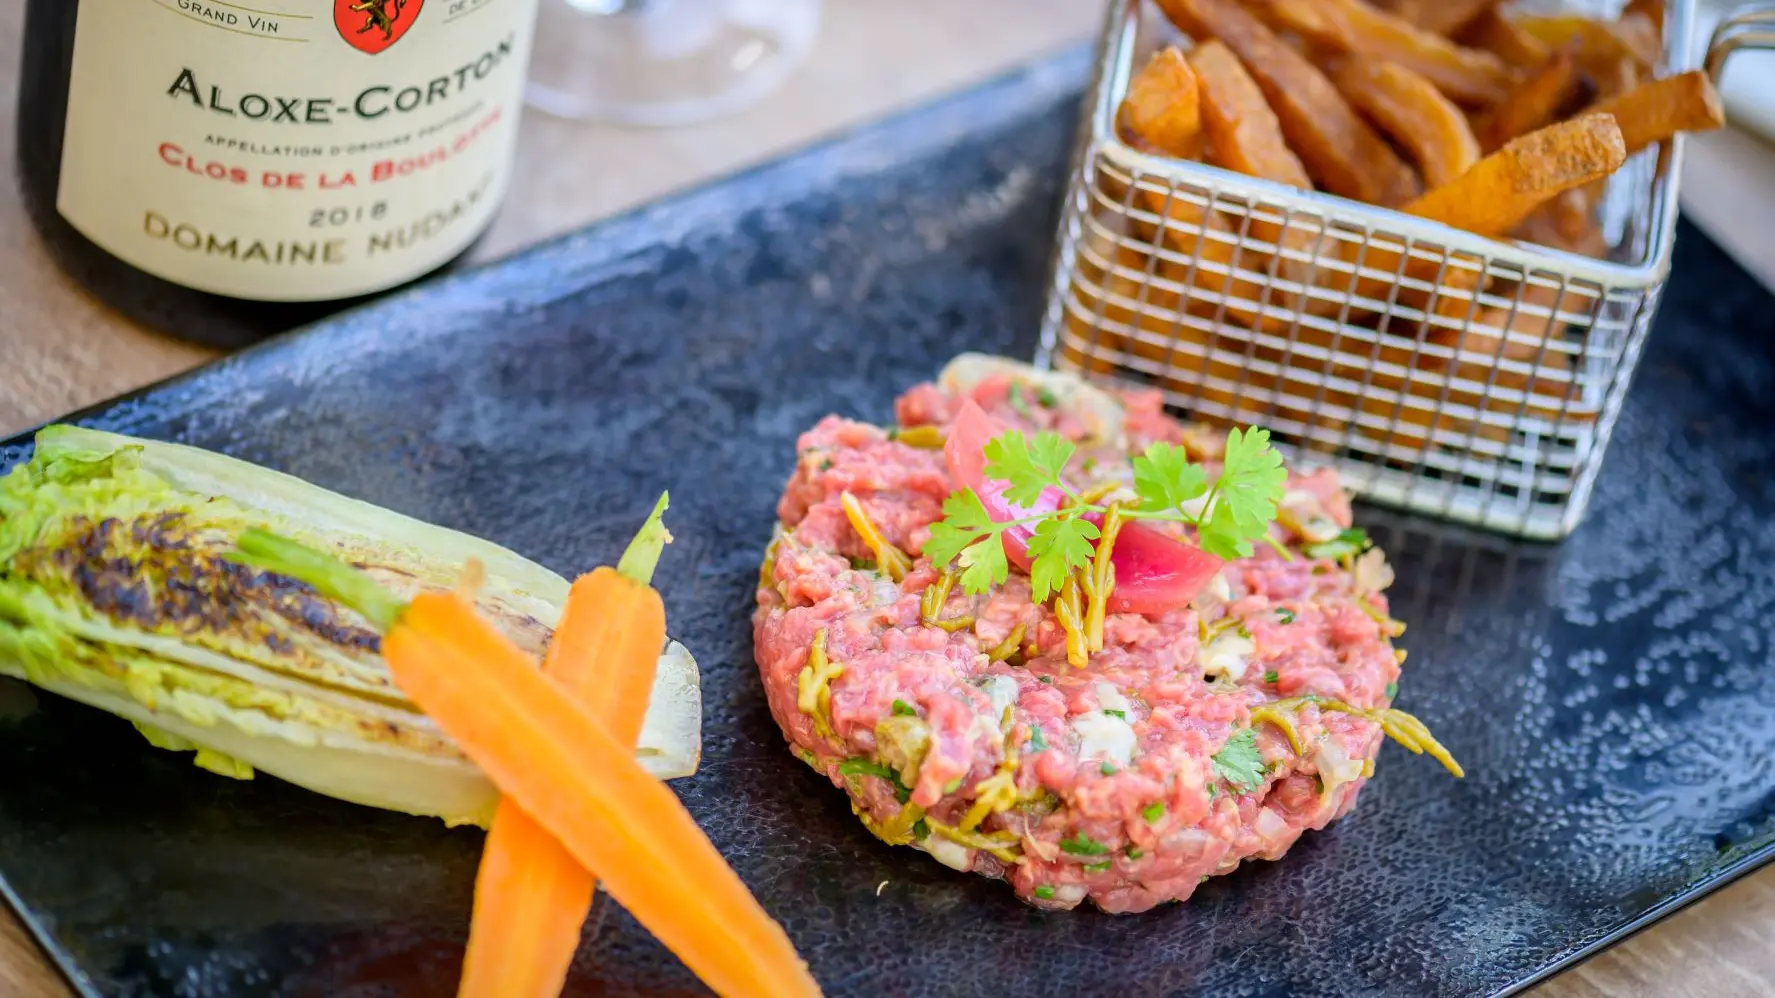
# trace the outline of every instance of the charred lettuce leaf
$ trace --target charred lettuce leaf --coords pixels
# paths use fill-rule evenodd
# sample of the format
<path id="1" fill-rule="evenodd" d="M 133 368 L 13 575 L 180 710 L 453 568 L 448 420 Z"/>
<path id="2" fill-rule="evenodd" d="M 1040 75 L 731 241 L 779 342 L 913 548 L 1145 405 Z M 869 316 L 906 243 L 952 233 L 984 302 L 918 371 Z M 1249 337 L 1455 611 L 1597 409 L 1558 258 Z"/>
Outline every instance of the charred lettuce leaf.
<path id="1" fill-rule="evenodd" d="M 367 805 L 485 826 L 498 791 L 394 685 L 380 656 L 378 634 L 355 613 L 294 580 L 225 559 L 246 527 L 261 527 L 343 557 L 402 595 L 453 587 L 471 557 L 485 566 L 479 608 L 521 646 L 541 656 L 567 597 L 567 580 L 495 544 L 330 492 L 294 477 L 204 450 L 68 426 L 40 430 L 32 458 L 0 479 L 0 672 L 128 719 L 158 748 L 194 752 L 199 767 L 242 779 L 260 770 L 321 793 Z M 636 754 L 662 780 L 694 773 L 700 756 L 700 693 L 696 662 L 678 642 L 667 642 Z"/>

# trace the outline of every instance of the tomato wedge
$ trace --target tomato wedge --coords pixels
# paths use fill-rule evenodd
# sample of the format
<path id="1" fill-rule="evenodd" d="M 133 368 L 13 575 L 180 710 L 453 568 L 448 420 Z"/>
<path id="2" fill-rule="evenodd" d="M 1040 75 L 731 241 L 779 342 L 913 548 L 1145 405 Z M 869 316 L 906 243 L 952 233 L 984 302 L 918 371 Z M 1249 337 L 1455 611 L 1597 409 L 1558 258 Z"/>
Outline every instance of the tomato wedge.
<path id="1" fill-rule="evenodd" d="M 1158 614 L 1188 604 L 1226 563 L 1221 559 L 1139 522 L 1128 522 L 1121 529 L 1111 557 L 1115 570 L 1115 584 L 1106 606 L 1110 613 Z M 958 486 L 974 489 L 989 517 L 1000 524 L 1059 509 L 1066 495 L 1058 488 L 1046 488 L 1031 507 L 1023 507 L 1003 497 L 1010 483 L 986 478 L 984 449 L 988 442 L 1009 428 L 985 412 L 973 399 L 966 399 L 950 427 L 944 451 L 948 467 Z M 1009 560 L 1024 572 L 1029 568 L 1027 545 L 1034 532 L 1034 523 L 1010 528 L 1002 533 Z M 1087 519 L 1101 526 L 1101 514 L 1088 514 Z"/>

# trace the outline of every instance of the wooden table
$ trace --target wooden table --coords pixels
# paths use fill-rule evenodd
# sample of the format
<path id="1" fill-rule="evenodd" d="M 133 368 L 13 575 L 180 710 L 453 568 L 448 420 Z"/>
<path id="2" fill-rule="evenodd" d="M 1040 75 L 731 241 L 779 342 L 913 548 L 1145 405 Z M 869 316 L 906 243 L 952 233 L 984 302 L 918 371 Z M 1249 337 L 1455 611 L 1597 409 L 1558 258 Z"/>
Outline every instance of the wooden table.
<path id="1" fill-rule="evenodd" d="M 499 219 L 476 253 L 492 259 L 622 209 L 790 150 L 832 131 L 981 79 L 1033 56 L 1085 38 L 1097 27 L 1099 5 L 1078 0 L 898 0 L 891 4 L 829 0 L 820 43 L 812 60 L 783 92 L 742 116 L 682 131 L 634 132 L 565 123 L 530 115 L 523 121 L 518 178 Z M 104 309 L 58 271 L 42 250 L 15 192 L 0 196 L 0 432 L 11 433 L 205 362 L 213 353 L 144 332 Z M 1775 868 L 1736 884 L 1534 991 L 1535 998 L 1758 998 L 1771 993 L 1775 970 Z M 10 914 L 0 913 L 0 994 L 12 998 L 65 998 L 69 992 Z M 0 160 L 11 163 L 22 3 L 0 3 Z"/>

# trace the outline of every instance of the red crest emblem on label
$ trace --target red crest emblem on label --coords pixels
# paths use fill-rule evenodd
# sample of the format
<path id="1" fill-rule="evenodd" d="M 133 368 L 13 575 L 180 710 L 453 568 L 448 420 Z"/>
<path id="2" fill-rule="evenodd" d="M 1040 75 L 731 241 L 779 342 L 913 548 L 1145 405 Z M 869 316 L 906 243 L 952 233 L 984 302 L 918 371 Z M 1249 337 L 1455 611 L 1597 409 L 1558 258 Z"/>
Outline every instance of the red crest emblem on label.
<path id="1" fill-rule="evenodd" d="M 334 0 L 334 19 L 337 29 L 348 44 L 370 55 L 378 54 L 393 45 L 408 31 L 419 14 L 424 0 Z"/>

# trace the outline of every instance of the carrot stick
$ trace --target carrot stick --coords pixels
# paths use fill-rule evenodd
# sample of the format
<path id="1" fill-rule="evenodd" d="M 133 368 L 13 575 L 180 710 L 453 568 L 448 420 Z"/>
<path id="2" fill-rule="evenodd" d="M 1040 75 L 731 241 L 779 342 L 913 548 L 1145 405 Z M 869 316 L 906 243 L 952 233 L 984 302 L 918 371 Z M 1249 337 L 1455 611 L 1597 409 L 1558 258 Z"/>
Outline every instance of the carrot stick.
<path id="1" fill-rule="evenodd" d="M 382 652 L 398 687 L 426 712 L 505 795 L 550 832 L 584 868 L 597 871 L 609 893 L 718 994 L 727 998 L 819 996 L 819 988 L 782 929 L 764 911 L 671 790 L 645 771 L 598 716 L 581 704 L 459 594 L 424 593 L 405 604 L 361 572 L 335 558 L 255 529 L 240 537 L 237 559 L 298 579 L 355 609 L 383 633 Z"/>
<path id="2" fill-rule="evenodd" d="M 593 897 L 596 877 L 507 796 L 500 801 L 484 847 L 474 895 L 474 912 L 458 998 L 554 998 L 561 992 Z M 639 737 L 654 680 L 659 652 L 666 639 L 663 602 L 649 583 L 662 548 L 670 539 L 660 520 L 669 500 L 664 494 L 615 569 L 603 566 L 575 580 L 545 658 L 544 671 L 608 725 L 613 737 L 631 750 Z"/>

